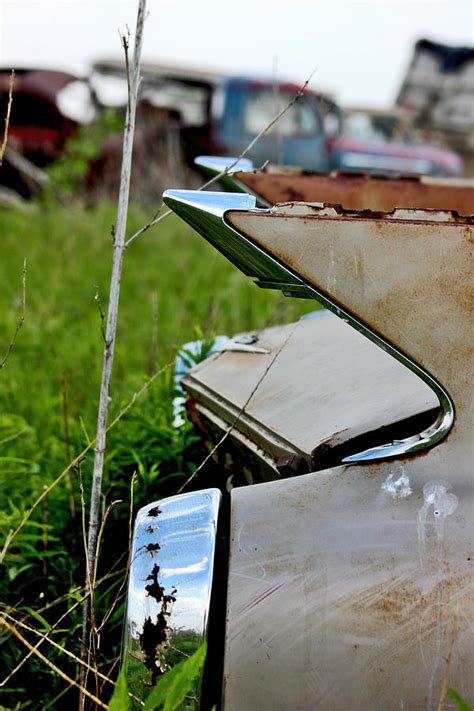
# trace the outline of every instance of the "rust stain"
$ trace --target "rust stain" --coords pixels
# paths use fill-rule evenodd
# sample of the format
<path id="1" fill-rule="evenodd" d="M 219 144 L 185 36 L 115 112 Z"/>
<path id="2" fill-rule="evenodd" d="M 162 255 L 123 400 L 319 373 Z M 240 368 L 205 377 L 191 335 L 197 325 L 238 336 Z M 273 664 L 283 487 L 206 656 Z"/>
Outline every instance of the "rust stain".
<path id="1" fill-rule="evenodd" d="M 430 589 L 423 591 L 409 581 L 393 581 L 392 585 L 380 584 L 364 591 L 354 600 L 354 607 L 359 610 L 361 623 L 365 631 L 369 628 L 386 631 L 393 626 L 398 632 L 403 633 L 403 625 L 409 623 L 419 625 L 418 639 L 424 639 L 430 637 L 439 626 L 439 611 L 442 606 L 445 623 L 451 618 L 455 617 L 467 602 L 468 598 L 473 596 L 472 581 L 469 575 L 454 575 L 442 579 Z"/>
<path id="2" fill-rule="evenodd" d="M 198 411 L 193 397 L 188 395 L 186 399 L 185 406 L 186 413 L 188 418 L 193 425 L 198 429 L 207 434 L 207 429 L 203 423 Z"/>
<path id="3" fill-rule="evenodd" d="M 367 208 L 355 210 L 343 207 L 340 203 L 325 202 L 320 205 L 305 204 L 306 214 L 286 212 L 286 214 L 279 212 L 264 213 L 254 216 L 288 221 L 297 219 L 307 225 L 314 215 L 323 221 L 340 220 L 368 220 L 373 221 L 373 225 L 377 228 L 377 221 L 388 221 L 398 223 L 413 223 L 419 225 L 428 225 L 433 226 L 450 224 L 454 225 L 463 224 L 467 226 L 467 235 L 469 235 L 469 226 L 474 224 L 474 216 L 468 216 L 460 215 L 456 210 L 440 210 L 428 208 L 394 208 L 389 211 L 374 210 Z M 278 208 L 295 208 L 295 201 L 278 203 Z M 232 226 L 232 215 L 235 210 L 228 210 L 227 217 Z M 332 209 L 336 214 L 326 214 L 328 208 Z M 442 216 L 442 219 L 429 219 L 435 215 Z"/>

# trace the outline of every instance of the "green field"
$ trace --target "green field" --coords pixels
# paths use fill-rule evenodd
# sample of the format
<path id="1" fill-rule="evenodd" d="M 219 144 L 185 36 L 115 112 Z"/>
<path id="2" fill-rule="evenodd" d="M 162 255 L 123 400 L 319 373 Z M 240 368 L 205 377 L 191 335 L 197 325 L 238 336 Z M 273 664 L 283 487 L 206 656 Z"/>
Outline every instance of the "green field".
<path id="1" fill-rule="evenodd" d="M 2 503 L 1 530 L 3 537 L 18 525 L 22 515 L 64 467 L 67 461 L 66 428 L 73 457 L 94 437 L 102 352 L 101 320 L 96 296 L 99 292 L 102 309 L 106 311 L 111 258 L 111 229 L 115 219 L 115 206 L 105 203 L 90 207 L 33 203 L 25 210 L 2 209 L 0 216 L 2 251 L 0 291 L 0 357 L 7 350 L 21 313 L 23 260 L 27 260 L 25 320 L 4 368 L 0 372 L 0 482 Z M 111 395 L 112 418 L 154 372 L 174 359 L 178 347 L 189 340 L 284 323 L 315 307 L 312 303 L 286 299 L 280 294 L 258 289 L 174 215 L 138 239 L 129 249 L 125 257 L 118 332 Z M 138 472 L 135 506 L 171 493 L 206 455 L 190 425 L 177 434 L 171 425 L 172 372 L 170 367 L 109 434 L 104 489 L 104 511 L 113 499 L 122 499 L 111 515 L 103 545 L 100 574 L 123 569 L 126 549 L 130 480 L 134 471 Z M 81 537 L 79 479 L 83 478 L 86 506 L 92 458 L 89 454 L 73 476 L 76 516 L 72 516 L 67 479 L 61 482 L 44 500 L 9 548 L 2 574 L 2 602 L 15 608 L 15 613 L 44 632 L 81 597 L 76 588 L 83 584 L 83 546 Z M 59 708 L 70 703 L 70 692 L 62 696 L 67 685 L 34 657 L 9 681 L 4 705 L 8 708 L 48 708 Z M 108 624 L 99 663 L 106 675 L 118 656 L 123 608 L 117 607 Z M 51 635 L 56 641 L 77 652 L 81 614 L 76 607 Z M 1 646 L 7 667 L 11 669 L 27 652 L 19 641 L 6 635 Z M 120 571 L 98 592 L 97 609 L 108 610 L 120 579 Z M 131 207 L 127 234 L 131 234 L 151 217 L 140 207 Z M 78 674 L 76 665 L 45 645 L 44 652 L 75 679 Z M 38 695 L 34 701 L 28 696 L 33 674 Z M 65 428 L 63 410 L 66 392 L 68 414 Z"/>

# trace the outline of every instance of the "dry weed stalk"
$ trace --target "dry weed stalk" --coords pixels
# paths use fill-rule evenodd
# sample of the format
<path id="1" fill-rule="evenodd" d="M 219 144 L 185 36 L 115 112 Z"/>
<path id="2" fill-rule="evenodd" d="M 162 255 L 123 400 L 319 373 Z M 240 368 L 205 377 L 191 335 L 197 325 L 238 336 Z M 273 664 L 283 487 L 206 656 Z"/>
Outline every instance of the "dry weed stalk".
<path id="1" fill-rule="evenodd" d="M 72 458 L 71 453 L 69 432 L 68 415 L 67 383 L 65 372 L 61 371 L 61 395 L 63 420 L 64 440 L 66 464 L 70 465 Z M 68 475 L 69 483 L 69 503 L 71 519 L 74 521 L 75 517 L 75 504 L 74 481 L 73 475 L 70 470 Z"/>
<path id="2" fill-rule="evenodd" d="M 118 316 L 121 278 L 125 243 L 125 234 L 127 221 L 136 109 L 140 76 L 140 59 L 144 24 L 146 12 L 146 0 L 139 0 L 135 36 L 134 53 L 130 71 L 128 60 L 128 37 L 122 36 L 122 42 L 125 53 L 128 87 L 128 103 L 124 133 L 121 171 L 116 229 L 113 242 L 112 272 L 110 286 L 99 401 L 96 438 L 88 530 L 86 565 L 86 581 L 90 594 L 84 602 L 82 637 L 84 659 L 88 656 L 88 640 L 94 581 L 92 573 L 96 568 L 102 481 L 105 455 L 111 381 Z M 84 708 L 85 696 L 81 691 L 80 706 Z"/>
<path id="3" fill-rule="evenodd" d="M 5 617 L 0 615 L 0 624 L 6 628 L 15 636 L 36 656 L 54 672 L 71 685 L 73 685 L 80 689 L 81 695 L 89 698 L 102 708 L 107 709 L 107 705 L 86 689 L 79 684 L 73 679 L 66 674 L 46 657 L 36 648 L 17 630 L 15 626 L 8 622 Z"/>
<path id="4" fill-rule="evenodd" d="M 5 119 L 5 123 L 4 134 L 2 145 L 0 149 L 0 166 L 2 166 L 3 160 L 4 155 L 6 150 L 8 139 L 8 134 L 10 121 L 12 102 L 13 104 L 13 88 L 14 82 L 15 72 L 12 68 L 10 76 L 9 95 L 7 107 L 7 111 Z"/>
<path id="5" fill-rule="evenodd" d="M 68 618 L 77 607 L 82 606 L 86 595 L 84 587 L 77 587 L 70 592 L 56 599 L 36 611 L 41 614 L 69 600 L 71 594 L 78 594 L 82 596 L 67 609 L 49 628 L 46 633 L 42 633 L 42 637 L 32 650 L 28 651 L 27 653 L 0 683 L 0 688 L 5 687 L 34 653 L 34 650 L 41 646 L 44 642 L 49 640 L 50 635 L 57 629 L 62 622 Z M 103 583 L 117 576 L 126 576 L 128 567 L 115 570 L 114 569 L 123 557 L 122 554 L 119 559 L 112 567 L 110 571 L 97 582 L 96 587 L 99 587 Z M 0 613 L 8 617 L 11 612 L 19 612 L 17 608 L 8 608 L 9 612 Z"/>
<path id="6" fill-rule="evenodd" d="M 26 265 L 26 257 L 24 260 L 22 272 L 22 294 L 20 306 L 21 306 L 21 310 L 20 317 L 9 345 L 5 354 L 0 362 L 0 370 L 4 368 L 11 353 L 15 345 L 19 332 L 23 325 L 26 314 L 26 276 L 27 272 Z"/>

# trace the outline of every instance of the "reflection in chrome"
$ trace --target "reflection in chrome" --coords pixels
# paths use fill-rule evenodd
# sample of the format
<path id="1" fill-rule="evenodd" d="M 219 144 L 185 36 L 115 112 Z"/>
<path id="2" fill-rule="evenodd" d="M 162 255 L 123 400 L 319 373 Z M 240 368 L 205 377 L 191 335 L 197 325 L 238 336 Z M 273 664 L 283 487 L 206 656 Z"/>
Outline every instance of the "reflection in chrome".
<path id="1" fill-rule="evenodd" d="M 216 193 L 185 190 L 166 190 L 163 196 L 164 202 L 248 276 L 255 278 L 257 286 L 281 290 L 285 295 L 315 299 L 417 374 L 435 393 L 440 403 L 440 413 L 433 425 L 417 435 L 406 439 L 393 441 L 349 456 L 343 462 L 361 462 L 390 458 L 426 450 L 441 441 L 451 429 L 454 419 L 454 408 L 449 396 L 442 386 L 431 375 L 372 330 L 305 280 L 298 274 L 228 224 L 225 217 L 226 210 L 255 210 L 255 200 L 252 196 L 229 193 Z"/>
<path id="2" fill-rule="evenodd" d="M 134 530 L 127 598 L 123 661 L 126 668 L 129 690 L 142 699 L 150 686 L 155 684 L 162 673 L 186 656 L 191 655 L 206 638 L 213 573 L 217 521 L 221 497 L 221 492 L 215 488 L 197 492 L 182 494 L 147 505 L 138 512 Z M 189 708 L 199 708 L 201 679 L 195 687 L 195 704 Z"/>

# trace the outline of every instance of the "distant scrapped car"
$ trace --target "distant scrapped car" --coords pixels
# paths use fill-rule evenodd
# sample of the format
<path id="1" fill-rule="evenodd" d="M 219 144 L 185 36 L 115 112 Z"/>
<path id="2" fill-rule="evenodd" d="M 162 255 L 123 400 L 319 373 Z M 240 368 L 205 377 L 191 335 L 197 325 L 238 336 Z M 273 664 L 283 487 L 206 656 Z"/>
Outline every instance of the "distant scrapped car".
<path id="1" fill-rule="evenodd" d="M 379 176 L 362 173 L 333 171 L 326 174 L 270 164 L 261 169 L 254 169 L 252 162 L 246 159 L 238 161 L 233 157 L 199 156 L 194 163 L 207 178 L 219 178 L 219 183 L 224 190 L 253 193 L 260 206 L 268 206 L 289 201 L 322 202 L 342 205 L 345 209 L 379 211 L 389 211 L 404 207 L 440 210 L 455 210 L 465 215 L 474 214 L 474 179 L 462 179 L 448 180 L 439 177 L 415 176 L 404 179 L 394 176 Z"/>
<path id="2" fill-rule="evenodd" d="M 397 108 L 410 118 L 410 123 L 417 132 L 441 135 L 448 146 L 462 155 L 465 166 L 465 176 L 474 176 L 474 46 L 459 46 L 445 45 L 425 38 L 417 41 L 414 46 L 411 60 L 402 79 L 396 102 Z"/>
<path id="3" fill-rule="evenodd" d="M 0 175 L 0 184 L 14 190 L 23 197 L 29 197 L 42 183 L 41 174 L 35 175 L 34 167 L 43 168 L 49 165 L 61 155 L 69 138 L 73 136 L 79 123 L 89 123 L 95 116 L 95 107 L 87 83 L 77 76 L 60 71 L 32 68 L 20 68 L 15 70 L 9 124 L 7 149 Z M 0 115 L 5 118 L 9 99 L 11 69 L 0 68 Z M 22 157 L 28 161 L 23 164 Z"/>
<path id="4" fill-rule="evenodd" d="M 60 155 L 68 138 L 73 134 L 78 123 L 91 121 L 94 117 L 95 113 L 87 84 L 77 76 L 66 72 L 33 68 L 25 69 L 15 69 L 13 88 L 13 100 L 9 124 L 9 138 L 17 145 L 20 152 L 37 166 L 45 166 Z M 0 68 L 0 115 L 6 116 L 10 84 L 11 69 Z"/>

